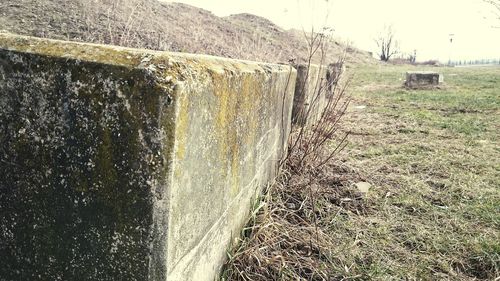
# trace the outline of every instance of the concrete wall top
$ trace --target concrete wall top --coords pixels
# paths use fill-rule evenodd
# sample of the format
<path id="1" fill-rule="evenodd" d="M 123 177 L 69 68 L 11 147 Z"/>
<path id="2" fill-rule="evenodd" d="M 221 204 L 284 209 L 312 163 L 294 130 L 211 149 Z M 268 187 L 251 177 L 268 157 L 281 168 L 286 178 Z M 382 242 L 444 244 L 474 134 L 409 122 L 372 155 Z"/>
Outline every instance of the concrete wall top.
<path id="1" fill-rule="evenodd" d="M 161 52 L 44 39 L 0 33 L 0 174 L 3 178 L 0 182 L 0 280 L 212 280 L 218 271 L 233 237 L 237 237 L 245 221 L 252 201 L 261 188 L 274 177 L 277 162 L 283 153 L 290 128 L 292 103 L 296 71 L 289 66 L 260 63 L 199 55 Z"/>
<path id="2" fill-rule="evenodd" d="M 223 72 L 224 70 L 244 72 L 263 71 L 289 71 L 289 67 L 285 65 L 226 58 L 208 55 L 173 52 L 158 51 L 143 49 L 138 49 L 109 45 L 65 41 L 26 36 L 2 32 L 0 32 L 0 48 L 13 51 L 51 56 L 120 66 L 144 68 L 146 66 L 170 60 L 177 60 L 195 65 L 203 63 L 203 65 L 199 65 L 210 69 L 217 72 Z M 153 57 L 154 61 L 149 60 Z"/>

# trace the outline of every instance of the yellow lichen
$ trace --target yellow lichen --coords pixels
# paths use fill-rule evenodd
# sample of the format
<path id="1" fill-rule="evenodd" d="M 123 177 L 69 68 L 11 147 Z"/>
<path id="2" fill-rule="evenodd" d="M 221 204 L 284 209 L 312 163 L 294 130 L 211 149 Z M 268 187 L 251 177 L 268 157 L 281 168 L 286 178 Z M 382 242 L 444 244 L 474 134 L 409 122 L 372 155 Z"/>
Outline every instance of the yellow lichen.
<path id="1" fill-rule="evenodd" d="M 262 88 L 262 73 L 245 73 L 233 74 L 226 72 L 222 74 L 216 73 L 212 73 L 212 78 L 214 86 L 214 93 L 217 98 L 216 130 L 219 146 L 219 160 L 222 164 L 222 175 L 227 175 L 226 169 L 230 169 L 231 187 L 231 195 L 234 196 L 239 193 L 240 185 L 240 163 L 249 151 L 245 150 L 252 149 L 256 145 L 255 141 L 258 128 L 258 109 L 263 101 Z"/>
<path id="2" fill-rule="evenodd" d="M 106 64 L 133 67 L 137 66 L 145 62 L 150 62 L 148 56 L 153 56 L 157 59 L 163 60 L 168 57 L 167 53 L 147 50 L 142 50 L 106 45 L 72 42 L 40 38 L 17 35 L 6 33 L 0 33 L 0 48 L 21 52 L 37 54 L 47 56 L 102 63 Z"/>
<path id="3" fill-rule="evenodd" d="M 187 94 L 184 94 L 179 97 L 178 103 L 179 101 L 179 113 L 177 118 L 176 127 L 176 137 L 178 141 L 177 144 L 176 155 L 177 159 L 181 160 L 184 159 L 186 150 L 186 143 L 189 126 L 189 98 Z"/>

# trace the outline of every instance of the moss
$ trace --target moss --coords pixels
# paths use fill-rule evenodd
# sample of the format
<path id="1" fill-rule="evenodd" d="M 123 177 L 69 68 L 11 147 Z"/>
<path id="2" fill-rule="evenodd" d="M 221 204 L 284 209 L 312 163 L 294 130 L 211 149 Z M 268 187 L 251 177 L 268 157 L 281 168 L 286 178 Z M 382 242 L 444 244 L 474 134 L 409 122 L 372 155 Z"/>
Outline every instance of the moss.
<path id="1" fill-rule="evenodd" d="M 2 214 L 2 222 L 15 218 L 18 224 L 2 225 L 14 237 L 6 240 L 7 254 L 0 257 L 0 275 L 10 280 L 29 280 L 34 275 L 46 280 L 67 279 L 145 279 L 148 274 L 153 206 L 153 184 L 169 170 L 164 153 L 173 142 L 173 91 L 168 82 L 158 80 L 148 69 L 129 68 L 135 61 L 126 66 L 107 64 L 116 56 L 105 51 L 110 57 L 101 62 L 102 57 L 81 55 L 73 57 L 56 57 L 67 53 L 60 43 L 32 46 L 23 38 L 15 47 L 16 51 L 0 50 L 0 60 L 10 62 L 5 81 L 16 81 L 8 84 L 0 82 L 0 101 L 5 105 L 0 116 L 0 130 L 8 133 L 0 136 L 1 147 L 7 150 L 0 163 L 0 170 L 8 175 L 2 183 L 13 191 L 0 198 L 0 203 L 7 211 Z M 15 45 L 2 37 L 0 45 Z M 164 124 L 166 130 L 164 138 L 160 135 Z M 166 59 L 158 58 L 155 62 L 166 63 Z M 29 53 L 21 52 L 30 48 L 34 50 Z M 86 52 L 95 52 L 91 47 Z"/>
<path id="2" fill-rule="evenodd" d="M 186 149 L 186 140 L 188 132 L 189 120 L 189 96 L 185 95 L 179 98 L 179 116 L 177 117 L 176 128 L 176 134 L 180 140 L 177 145 L 176 152 L 176 158 L 181 160 L 185 157 Z"/>
<path id="3" fill-rule="evenodd" d="M 31 53 L 54 57 L 73 59 L 91 62 L 97 62 L 106 64 L 126 66 L 130 67 L 139 65 L 144 58 L 144 52 L 137 52 L 136 50 L 120 47 L 105 45 L 74 43 L 68 44 L 68 42 L 55 40 L 50 40 L 32 37 L 15 35 L 6 33 L 0 33 L 0 48 L 2 48 L 24 53 Z M 159 53 L 157 52 L 149 52 L 152 53 Z"/>
<path id="4" fill-rule="evenodd" d="M 13 280 L 30 280 L 32 276 L 45 280 L 98 279 L 121 280 L 143 280 L 152 274 L 162 280 L 165 273 L 165 242 L 162 235 L 174 235 L 192 227 L 192 221 L 185 221 L 185 211 L 205 228 L 227 207 L 221 201 L 238 195 L 243 181 L 252 181 L 256 158 L 269 156 L 274 148 L 264 148 L 265 155 L 253 155 L 258 139 L 268 142 L 268 132 L 274 128 L 276 119 L 271 104 L 275 103 L 276 86 L 271 86 L 269 70 L 257 65 L 216 58 L 133 50 L 115 47 L 72 43 L 0 34 L 0 59 L 10 63 L 6 79 L 17 83 L 0 83 L 0 104 L 5 105 L 0 116 L 0 131 L 9 133 L 0 135 L 0 142 L 6 151 L 0 167 L 6 178 L 4 182 L 12 191 L 0 198 L 0 204 L 8 210 L 0 222 L 13 218 L 27 223 L 6 226 L 4 233 L 13 233 L 13 237 L 5 237 L 7 254 L 0 257 L 0 275 Z M 169 220 L 179 219 L 179 224 L 167 226 L 177 228 L 165 234 L 165 222 L 155 220 L 155 213 L 166 197 L 172 158 L 179 160 L 176 172 L 184 177 L 175 184 L 192 184 L 188 190 L 170 190 L 178 195 L 170 204 Z M 211 202 L 204 197 L 195 203 L 189 195 L 206 191 L 206 181 L 213 187 L 229 189 L 210 193 Z M 195 234 L 171 246 L 175 255 L 199 241 Z M 207 207 L 214 207 L 204 222 L 199 222 Z M 200 163 L 198 152 L 211 163 Z M 210 170 L 196 171 L 190 164 Z M 177 141 L 177 152 L 173 155 L 174 137 Z M 186 175 L 200 177 L 184 180 Z M 5 270 L 15 275 L 4 275 Z M 26 136 L 16 132 L 27 131 Z"/>
<path id="5" fill-rule="evenodd" d="M 215 129 L 219 145 L 219 162 L 228 164 L 222 165 L 223 169 L 229 168 L 231 175 L 231 191 L 232 197 L 239 193 L 240 185 L 240 162 L 246 156 L 241 154 L 241 150 L 249 148 L 255 147 L 255 143 L 258 127 L 258 115 L 256 115 L 257 108 L 263 101 L 263 97 L 260 91 L 261 87 L 261 73 L 251 73 L 231 74 L 226 71 L 223 74 L 219 73 L 211 72 L 214 88 L 214 93 L 217 98 L 216 124 Z M 224 175 L 227 172 L 221 171 Z"/>
<path id="6" fill-rule="evenodd" d="M 246 75 L 243 79 L 242 83 L 241 96 L 242 94 L 241 101 L 239 104 L 243 110 L 242 111 L 246 113 L 244 117 L 246 121 L 247 132 L 245 135 L 245 143 L 248 147 L 252 147 L 255 145 L 255 141 L 258 127 L 258 117 L 255 113 L 257 110 L 256 106 L 260 106 L 262 102 L 263 97 L 263 93 L 261 91 L 262 87 L 259 87 L 259 85 L 255 85 L 255 81 L 250 76 Z M 256 100 L 261 102 L 256 103 Z"/>

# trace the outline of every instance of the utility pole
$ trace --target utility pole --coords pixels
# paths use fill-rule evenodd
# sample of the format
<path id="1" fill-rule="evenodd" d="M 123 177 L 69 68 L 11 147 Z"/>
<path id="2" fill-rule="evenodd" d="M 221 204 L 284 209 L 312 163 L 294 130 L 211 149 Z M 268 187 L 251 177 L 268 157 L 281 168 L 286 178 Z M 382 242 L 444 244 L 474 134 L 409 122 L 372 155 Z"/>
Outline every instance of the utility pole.
<path id="1" fill-rule="evenodd" d="M 449 50 L 449 58 L 448 65 L 451 66 L 452 64 L 452 46 L 454 34 L 450 33 L 449 36 L 449 43 L 450 41 Z"/>

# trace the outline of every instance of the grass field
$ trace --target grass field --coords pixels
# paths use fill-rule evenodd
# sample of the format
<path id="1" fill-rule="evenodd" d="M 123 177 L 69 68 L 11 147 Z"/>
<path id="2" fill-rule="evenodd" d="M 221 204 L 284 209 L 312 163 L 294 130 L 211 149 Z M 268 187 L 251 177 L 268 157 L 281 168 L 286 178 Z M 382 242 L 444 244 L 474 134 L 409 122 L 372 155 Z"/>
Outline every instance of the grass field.
<path id="1" fill-rule="evenodd" d="M 379 67 L 355 70 L 352 110 L 345 120 L 344 127 L 352 132 L 351 143 L 345 165 L 374 186 L 364 200 L 366 212 L 360 214 L 350 213 L 346 216 L 335 219 L 329 227 L 343 253 L 342 263 L 348 271 L 344 276 L 360 276 L 377 279 L 438 279 L 469 280 L 473 278 L 492 280 L 500 276 L 500 68 L 445 68 L 433 69 L 445 74 L 445 84 L 441 89 L 429 90 L 406 90 L 401 87 L 408 66 Z M 366 106 L 365 110 L 355 106 Z"/>
<path id="2" fill-rule="evenodd" d="M 248 228 L 238 251 L 233 255 L 224 275 L 234 280 L 299 279 L 328 280 L 494 280 L 500 277 L 500 68 L 436 68 L 426 69 L 409 66 L 374 66 L 349 70 L 355 75 L 351 89 L 353 100 L 342 124 L 342 130 L 350 133 L 349 144 L 337 160 L 320 170 L 299 178 L 287 177 L 282 187 L 270 192 L 267 204 L 254 218 L 255 225 Z M 435 70 L 444 74 L 445 82 L 438 90 L 407 90 L 402 87 L 405 70 Z M 370 183 L 369 191 L 360 192 L 355 184 L 361 182 Z"/>

